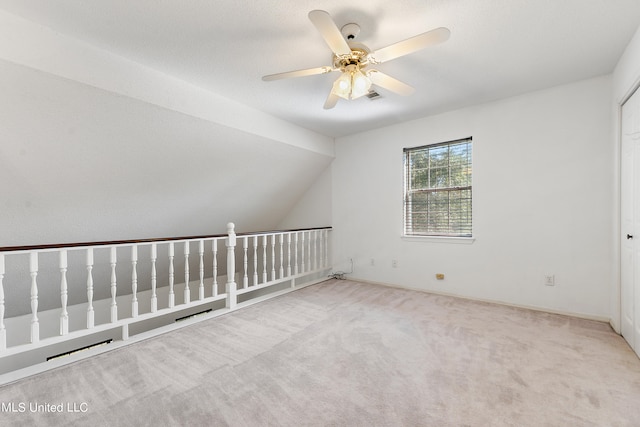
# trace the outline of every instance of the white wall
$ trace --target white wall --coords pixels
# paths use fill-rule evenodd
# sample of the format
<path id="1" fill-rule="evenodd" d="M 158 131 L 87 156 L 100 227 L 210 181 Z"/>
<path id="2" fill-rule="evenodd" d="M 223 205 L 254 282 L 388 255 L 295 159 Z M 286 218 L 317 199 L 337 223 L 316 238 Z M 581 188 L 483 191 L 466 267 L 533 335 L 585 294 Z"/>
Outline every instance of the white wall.
<path id="1" fill-rule="evenodd" d="M 0 246 L 154 237 L 224 232 L 228 221 L 236 222 L 238 231 L 273 229 L 333 159 L 333 139 L 299 127 L 204 90 L 193 85 L 0 10 L 0 181 L 4 184 L 0 200 Z"/>
<path id="2" fill-rule="evenodd" d="M 451 112 L 336 140 L 336 158 L 333 163 L 333 219 L 334 259 L 339 266 L 351 257 L 355 263 L 354 278 L 602 318 L 609 319 L 609 294 L 613 269 L 611 244 L 613 165 L 611 133 L 611 77 L 600 77 L 479 106 Z M 406 241 L 402 239 L 403 148 L 456 139 L 473 136 L 473 184 L 474 244 L 462 244 Z M 557 286 L 549 288 L 543 285 L 544 274 L 555 274 Z M 445 273 L 445 281 L 435 281 L 435 273 Z M 391 268 L 392 259 L 398 260 L 398 268 Z"/>
<path id="3" fill-rule="evenodd" d="M 613 207 L 614 221 L 612 225 L 612 242 L 614 254 L 614 270 L 612 274 L 611 299 L 611 324 L 616 331 L 620 332 L 621 311 L 620 302 L 620 257 L 619 253 L 621 232 L 620 225 L 620 212 L 619 208 L 620 202 L 619 192 L 620 158 L 620 134 L 621 106 L 637 87 L 640 83 L 640 28 L 639 28 L 622 55 L 612 75 L 613 94 L 612 101 L 612 120 L 614 124 L 612 132 L 614 144 L 614 173 L 615 179 L 612 191 L 615 197 Z"/>
<path id="4" fill-rule="evenodd" d="M 278 224 L 331 161 L 332 157 L 264 138 L 55 76 L 0 60 L 0 180 L 3 184 L 0 214 L 2 229 L 1 246 L 194 235 L 224 232 L 228 221 L 235 221 L 238 231 L 271 229 Z"/>
<path id="5" fill-rule="evenodd" d="M 292 229 L 331 226 L 332 222 L 332 181 L 331 168 L 327 167 L 316 179 L 314 183 L 292 208 L 284 219 L 280 223 L 277 228 L 280 229 Z"/>

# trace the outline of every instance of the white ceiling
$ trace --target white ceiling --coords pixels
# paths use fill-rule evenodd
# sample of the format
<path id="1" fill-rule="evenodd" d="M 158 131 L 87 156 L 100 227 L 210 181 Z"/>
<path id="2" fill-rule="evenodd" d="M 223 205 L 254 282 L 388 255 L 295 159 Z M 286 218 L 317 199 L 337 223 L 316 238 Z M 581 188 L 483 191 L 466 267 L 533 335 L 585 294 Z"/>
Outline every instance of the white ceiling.
<path id="1" fill-rule="evenodd" d="M 349 2 L 333 0 L 134 0 L 0 0 L 0 8 L 122 56 L 162 71 L 306 128 L 331 136 L 342 136 L 419 117 L 610 73 L 640 23 L 640 0 L 419 0 L 353 0 Z M 358 40 L 374 50 L 443 25 L 451 30 L 451 38 L 445 43 L 378 66 L 380 70 L 415 87 L 414 95 L 403 97 L 380 89 L 381 99 L 341 100 L 333 110 L 324 110 L 323 105 L 336 73 L 268 82 L 260 80 L 263 75 L 331 64 L 331 52 L 306 15 L 312 9 L 323 9 L 331 14 L 339 27 L 354 21 L 362 27 Z"/>

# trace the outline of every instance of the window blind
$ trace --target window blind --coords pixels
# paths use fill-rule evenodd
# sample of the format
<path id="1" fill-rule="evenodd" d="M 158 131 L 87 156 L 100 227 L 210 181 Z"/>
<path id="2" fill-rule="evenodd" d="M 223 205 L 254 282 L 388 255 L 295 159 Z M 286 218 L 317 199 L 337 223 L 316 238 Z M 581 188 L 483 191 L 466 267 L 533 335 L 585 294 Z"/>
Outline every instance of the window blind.
<path id="1" fill-rule="evenodd" d="M 405 235 L 466 237 L 472 237 L 472 137 L 458 140 L 404 149 L 405 186 L 404 193 L 404 213 Z"/>

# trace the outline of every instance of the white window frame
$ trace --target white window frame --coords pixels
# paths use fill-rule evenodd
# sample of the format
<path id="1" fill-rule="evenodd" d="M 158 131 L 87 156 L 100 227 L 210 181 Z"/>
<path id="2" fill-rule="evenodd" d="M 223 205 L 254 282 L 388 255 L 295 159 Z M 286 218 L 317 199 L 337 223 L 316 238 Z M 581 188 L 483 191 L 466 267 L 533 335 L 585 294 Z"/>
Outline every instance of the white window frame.
<path id="1" fill-rule="evenodd" d="M 472 180 L 473 172 L 473 142 L 472 137 L 459 139 L 414 147 L 403 148 L 403 171 L 404 177 L 403 200 L 403 238 L 410 241 L 425 241 L 447 243 L 472 243 L 475 239 L 473 232 L 473 184 Z M 461 191 L 468 191 L 471 205 L 470 209 L 469 228 L 469 232 L 454 233 L 441 231 L 433 231 L 417 230 L 413 228 L 410 223 L 411 216 L 408 211 L 408 205 L 410 198 L 410 194 L 423 193 L 447 192 L 449 194 Z M 420 151 L 430 150 L 446 146 L 450 147 L 462 144 L 469 144 L 469 152 L 468 166 L 471 170 L 468 185 L 462 185 L 446 187 L 430 187 L 418 189 L 411 189 L 410 184 L 411 171 L 409 161 L 410 154 Z M 451 211 L 451 204 L 447 204 L 447 216 Z M 451 164 L 447 164 L 450 173 Z M 431 172 L 430 165 L 427 173 Z"/>

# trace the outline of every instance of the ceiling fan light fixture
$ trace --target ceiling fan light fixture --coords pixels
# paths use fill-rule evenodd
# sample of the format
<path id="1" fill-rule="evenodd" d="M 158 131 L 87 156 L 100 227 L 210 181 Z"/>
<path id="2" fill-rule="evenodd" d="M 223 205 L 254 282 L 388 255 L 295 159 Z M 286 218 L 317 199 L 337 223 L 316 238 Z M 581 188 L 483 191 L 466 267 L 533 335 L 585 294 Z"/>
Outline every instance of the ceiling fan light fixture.
<path id="1" fill-rule="evenodd" d="M 351 99 L 355 99 L 365 95 L 368 93 L 372 84 L 371 80 L 358 68 L 352 75 L 352 82 Z"/>
<path id="2" fill-rule="evenodd" d="M 347 72 L 343 72 L 343 74 L 335 81 L 333 85 L 332 92 L 336 95 L 340 97 L 348 100 L 350 96 L 352 85 L 351 78 L 351 74 Z"/>
<path id="3" fill-rule="evenodd" d="M 357 65 L 349 65 L 342 73 L 342 75 L 333 83 L 332 93 L 344 99 L 356 99 L 367 94 L 372 84 L 371 80 L 363 73 Z"/>

